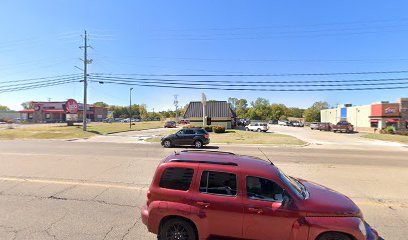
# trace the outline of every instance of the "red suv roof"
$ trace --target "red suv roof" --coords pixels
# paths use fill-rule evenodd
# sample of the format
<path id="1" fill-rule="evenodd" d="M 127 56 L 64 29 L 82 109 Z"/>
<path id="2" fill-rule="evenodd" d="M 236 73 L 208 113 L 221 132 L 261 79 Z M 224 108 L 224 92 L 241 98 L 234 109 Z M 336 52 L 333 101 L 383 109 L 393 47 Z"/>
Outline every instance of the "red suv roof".
<path id="1" fill-rule="evenodd" d="M 259 171 L 264 173 L 266 168 L 269 171 L 273 170 L 273 173 L 278 173 L 278 169 L 272 164 L 266 160 L 254 157 L 242 155 L 238 155 L 227 152 L 211 151 L 189 150 L 178 152 L 173 154 L 164 159 L 163 159 L 162 163 L 176 161 L 188 162 L 195 163 L 193 162 L 202 163 L 211 163 L 223 165 L 239 166 L 241 169 L 245 169 L 246 172 L 255 172 Z"/>

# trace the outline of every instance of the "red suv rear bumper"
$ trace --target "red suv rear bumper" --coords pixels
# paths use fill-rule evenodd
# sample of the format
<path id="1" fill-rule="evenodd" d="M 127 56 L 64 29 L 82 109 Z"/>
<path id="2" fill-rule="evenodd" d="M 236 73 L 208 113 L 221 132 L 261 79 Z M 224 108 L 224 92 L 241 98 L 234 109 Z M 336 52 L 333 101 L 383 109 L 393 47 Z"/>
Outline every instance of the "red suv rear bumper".
<path id="1" fill-rule="evenodd" d="M 141 210 L 141 217 L 143 224 L 146 224 L 144 225 L 148 226 L 148 222 L 149 214 L 148 207 L 145 205 L 144 205 Z"/>

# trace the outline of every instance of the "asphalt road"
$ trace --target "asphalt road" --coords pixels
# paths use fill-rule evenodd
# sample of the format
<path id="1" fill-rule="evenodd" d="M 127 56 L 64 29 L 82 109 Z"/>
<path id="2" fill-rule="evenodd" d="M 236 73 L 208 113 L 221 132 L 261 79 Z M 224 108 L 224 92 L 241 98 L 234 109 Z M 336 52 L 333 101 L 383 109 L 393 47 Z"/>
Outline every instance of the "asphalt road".
<path id="1" fill-rule="evenodd" d="M 145 194 L 159 160 L 177 149 L 163 149 L 157 144 L 138 144 L 95 142 L 45 141 L 0 141 L 0 239 L 156 239 L 153 235 L 148 233 L 145 227 L 141 222 L 139 208 L 145 203 Z M 351 197 L 361 208 L 367 221 L 378 230 L 384 239 L 408 239 L 408 157 L 408 149 L 391 150 L 337 149 L 302 147 L 270 147 L 261 148 L 276 165 L 291 175 L 311 180 L 339 191 Z M 231 151 L 242 154 L 263 157 L 257 147 L 245 146 L 232 146 L 222 145 L 219 150 Z"/>

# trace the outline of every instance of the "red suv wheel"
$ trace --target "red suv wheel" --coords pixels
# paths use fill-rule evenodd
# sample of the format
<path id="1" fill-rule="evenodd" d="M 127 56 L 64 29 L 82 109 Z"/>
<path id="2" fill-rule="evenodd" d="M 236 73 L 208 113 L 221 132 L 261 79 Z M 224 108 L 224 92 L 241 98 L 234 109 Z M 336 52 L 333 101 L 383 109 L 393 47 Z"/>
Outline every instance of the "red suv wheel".
<path id="1" fill-rule="evenodd" d="M 195 240 L 197 239 L 196 232 L 193 226 L 188 222 L 182 219 L 171 219 L 167 221 L 166 221 L 160 229 L 159 235 L 158 238 L 160 240 Z"/>

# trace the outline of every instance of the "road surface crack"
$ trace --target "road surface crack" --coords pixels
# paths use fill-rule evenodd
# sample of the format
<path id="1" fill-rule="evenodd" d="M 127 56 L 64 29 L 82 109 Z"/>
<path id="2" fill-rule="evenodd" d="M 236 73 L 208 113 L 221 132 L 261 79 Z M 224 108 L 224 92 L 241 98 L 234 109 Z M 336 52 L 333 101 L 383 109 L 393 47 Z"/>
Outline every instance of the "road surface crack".
<path id="1" fill-rule="evenodd" d="M 133 225 L 129 228 L 128 229 L 122 237 L 121 240 L 124 240 L 127 235 L 129 235 L 130 231 L 136 226 L 137 222 L 136 220 Z"/>
<path id="2" fill-rule="evenodd" d="M 44 230 L 47 234 L 49 236 L 56 240 L 58 239 L 55 234 L 50 233 L 50 231 L 55 225 L 61 221 L 66 217 L 68 213 L 66 213 L 68 212 L 64 213 L 64 215 L 53 222 L 47 227 L 48 228 Z"/>
<path id="3" fill-rule="evenodd" d="M 111 227 L 110 229 L 105 235 L 103 239 L 104 240 L 106 239 L 109 234 L 109 233 L 113 231 L 114 227 Z"/>

